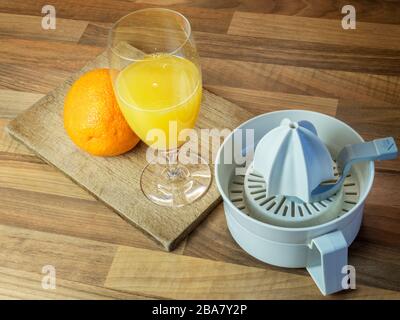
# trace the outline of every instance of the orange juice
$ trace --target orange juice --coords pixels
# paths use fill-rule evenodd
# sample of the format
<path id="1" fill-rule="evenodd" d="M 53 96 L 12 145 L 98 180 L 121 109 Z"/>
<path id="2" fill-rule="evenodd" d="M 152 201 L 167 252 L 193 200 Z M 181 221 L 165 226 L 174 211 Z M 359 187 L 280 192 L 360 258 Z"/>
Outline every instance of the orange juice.
<path id="1" fill-rule="evenodd" d="M 193 128 L 200 108 L 202 89 L 200 71 L 194 63 L 184 58 L 164 54 L 148 55 L 145 59 L 129 65 L 118 74 L 115 84 L 115 90 L 120 107 L 128 123 L 138 136 L 147 144 L 159 149 L 172 149 L 180 146 L 184 141 L 177 141 L 177 135 L 182 129 Z M 165 134 L 165 141 L 158 139 L 153 140 L 149 132 L 153 128 Z M 176 127 L 175 135 L 170 129 Z"/>

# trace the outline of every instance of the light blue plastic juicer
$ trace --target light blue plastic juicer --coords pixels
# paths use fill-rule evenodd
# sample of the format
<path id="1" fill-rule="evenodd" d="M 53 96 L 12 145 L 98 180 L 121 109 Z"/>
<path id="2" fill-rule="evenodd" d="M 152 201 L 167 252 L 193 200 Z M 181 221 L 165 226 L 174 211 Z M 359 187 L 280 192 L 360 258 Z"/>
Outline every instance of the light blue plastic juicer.
<path id="1" fill-rule="evenodd" d="M 282 110 L 258 116 L 241 125 L 237 130 L 254 130 L 255 142 L 254 155 L 244 174 L 235 172 L 241 165 L 225 162 L 235 156 L 235 146 L 242 149 L 242 139 L 236 139 L 234 133 L 226 139 L 217 156 L 216 163 L 216 183 L 224 201 L 224 209 L 229 230 L 237 243 L 252 256 L 262 261 L 279 267 L 296 268 L 306 268 L 323 294 L 330 294 L 346 289 L 344 282 L 348 265 L 348 248 L 355 239 L 361 226 L 366 198 L 371 189 L 374 173 L 374 165 L 369 161 L 393 159 L 397 157 L 398 151 L 394 139 L 390 137 L 368 142 L 364 142 L 356 131 L 338 119 L 319 113 L 302 110 Z"/>

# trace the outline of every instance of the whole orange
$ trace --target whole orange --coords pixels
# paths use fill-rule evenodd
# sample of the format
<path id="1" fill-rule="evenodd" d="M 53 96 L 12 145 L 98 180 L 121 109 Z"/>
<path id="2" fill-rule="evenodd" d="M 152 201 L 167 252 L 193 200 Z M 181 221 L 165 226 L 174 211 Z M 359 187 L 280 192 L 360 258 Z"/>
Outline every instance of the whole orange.
<path id="1" fill-rule="evenodd" d="M 122 154 L 133 148 L 140 140 L 137 136 L 130 128 L 123 116 L 120 110 L 113 91 L 111 80 L 108 69 L 95 69 L 83 75 L 74 82 L 67 95 L 64 102 L 64 126 L 66 131 L 74 143 L 81 148 L 91 154 L 101 156 L 112 156 Z"/>

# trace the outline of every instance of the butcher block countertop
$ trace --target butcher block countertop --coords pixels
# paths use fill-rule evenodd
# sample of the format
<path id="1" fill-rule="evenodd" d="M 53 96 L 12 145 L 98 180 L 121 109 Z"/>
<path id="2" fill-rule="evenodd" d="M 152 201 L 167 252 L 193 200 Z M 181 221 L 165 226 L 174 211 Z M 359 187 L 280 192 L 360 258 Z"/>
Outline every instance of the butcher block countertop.
<path id="1" fill-rule="evenodd" d="M 359 234 L 349 250 L 349 263 L 356 267 L 356 289 L 323 297 L 305 269 L 284 269 L 261 263 L 244 252 L 233 240 L 227 228 L 222 205 L 218 205 L 200 225 L 172 252 L 168 253 L 141 232 L 8 135 L 4 130 L 9 121 L 59 85 L 105 49 L 107 33 L 113 22 L 131 11 L 148 7 L 166 6 L 182 13 L 190 19 L 201 58 L 205 88 L 241 106 L 255 115 L 276 110 L 297 108 L 318 111 L 334 116 L 355 128 L 367 140 L 392 135 L 400 145 L 400 6 L 397 2 L 379 1 L 347 1 L 356 8 L 356 29 L 342 29 L 342 0 L 310 1 L 196 0 L 142 0 L 84 1 L 32 0 L 28 1 L 0 0 L 0 299 L 138 299 L 155 298 L 178 299 L 182 298 L 239 299 L 400 299 L 400 160 L 377 163 L 374 186 L 366 202 L 363 224 Z M 56 8 L 56 30 L 42 30 L 42 6 L 50 4 Z M 42 282 L 53 265 L 56 272 L 56 289 L 49 288 Z"/>

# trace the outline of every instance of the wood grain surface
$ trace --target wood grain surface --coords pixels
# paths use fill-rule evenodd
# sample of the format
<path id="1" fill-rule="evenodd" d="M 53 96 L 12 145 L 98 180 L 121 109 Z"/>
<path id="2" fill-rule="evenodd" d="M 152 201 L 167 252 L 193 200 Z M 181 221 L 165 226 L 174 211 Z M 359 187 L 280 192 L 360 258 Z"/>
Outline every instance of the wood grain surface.
<path id="1" fill-rule="evenodd" d="M 231 237 L 226 225 L 222 205 L 218 205 L 200 225 L 171 253 L 166 253 L 146 236 L 92 196 L 10 137 L 4 130 L 13 118 L 61 84 L 104 50 L 108 31 L 113 22 L 127 13 L 141 8 L 164 6 L 177 10 L 189 17 L 201 57 L 205 88 L 235 103 L 254 114 L 289 108 L 303 108 L 333 115 L 351 125 L 367 140 L 392 135 L 400 144 L 400 4 L 396 1 L 375 0 L 371 1 L 314 0 L 310 1 L 214 0 L 112 0 L 108 1 L 16 0 L 0 0 L 0 164 L 0 297 L 6 299 L 125 299 L 158 298 L 357 299 L 400 299 L 400 160 L 377 162 L 374 186 L 366 201 L 364 219 L 359 235 L 349 249 L 349 262 L 356 267 L 357 288 L 323 298 L 305 270 L 273 267 L 256 260 L 241 250 Z M 42 6 L 49 3 L 55 6 L 60 29 L 44 31 L 40 28 Z M 341 29 L 341 7 L 346 4 L 354 5 L 357 12 L 357 30 Z M 47 291 L 41 287 L 43 265 L 54 265 L 57 271 L 57 289 Z"/>

